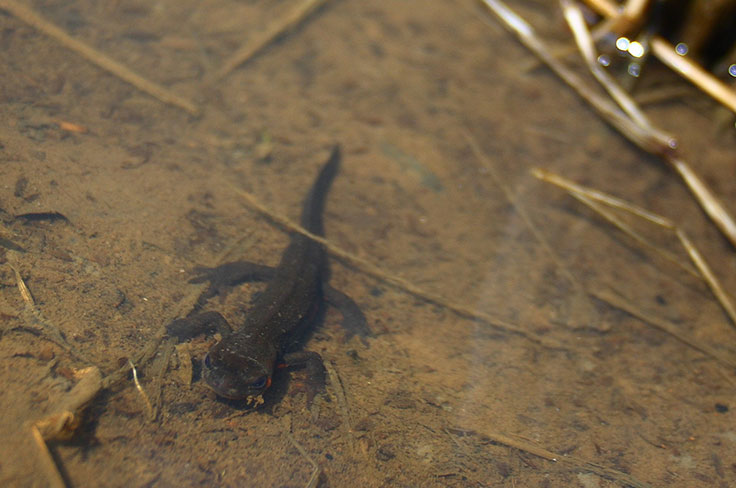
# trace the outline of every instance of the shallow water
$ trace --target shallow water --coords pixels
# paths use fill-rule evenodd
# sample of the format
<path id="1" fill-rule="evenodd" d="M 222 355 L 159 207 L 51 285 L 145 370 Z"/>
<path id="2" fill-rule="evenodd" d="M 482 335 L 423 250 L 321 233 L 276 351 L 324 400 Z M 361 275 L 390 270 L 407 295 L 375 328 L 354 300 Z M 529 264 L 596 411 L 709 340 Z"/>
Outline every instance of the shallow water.
<path id="1" fill-rule="evenodd" d="M 73 358 L 30 325 L 11 268 L 0 265 L 0 377 L 5 390 L 0 398 L 0 482 L 6 486 L 43 486 L 46 482 L 26 425 L 46 415 L 73 384 L 72 370 L 94 364 L 108 375 L 151 343 L 164 325 L 182 314 L 199 288 L 187 283 L 189 269 L 229 258 L 276 264 L 289 236 L 245 204 L 238 191 L 247 190 L 272 210 L 296 219 L 303 196 L 334 142 L 344 147 L 343 167 L 329 194 L 325 219 L 328 240 L 429 292 L 522 329 L 525 337 L 422 300 L 333 258 L 330 282 L 357 300 L 376 335 L 366 348 L 358 339 L 345 342 L 338 311 L 330 309 L 305 347 L 321 354 L 332 372 L 326 393 L 307 409 L 299 372 L 277 378 L 264 406 L 254 411 L 219 400 L 199 382 L 184 385 L 175 359 L 163 377 L 158 419 L 146 421 L 146 405 L 129 379 L 96 397 L 77 440 L 52 446 L 72 486 L 305 486 L 314 468 L 297 444 L 320 469 L 323 486 L 620 486 L 627 475 L 646 486 L 725 487 L 736 483 L 735 371 L 659 330 L 579 290 L 612 290 L 645 312 L 671 321 L 683 332 L 735 359 L 735 331 L 704 283 L 629 239 L 563 192 L 533 178 L 529 170 L 538 166 L 630 201 L 676 221 L 695 241 L 729 291 L 736 290 L 735 252 L 708 221 L 676 176 L 662 163 L 635 148 L 602 122 L 473 1 L 330 2 L 305 24 L 218 83 L 206 85 L 203 80 L 252 33 L 294 5 L 285 1 L 29 2 L 55 24 L 142 74 L 203 106 L 200 119 L 155 100 L 92 65 L 11 16 L 0 16 L 3 73 L 0 88 L 1 237 L 24 247 L 25 253 L 0 248 L 0 258 L 20 271 L 46 321 L 59 327 L 82 360 Z M 646 107 L 657 124 L 681 137 L 686 157 L 735 214 L 734 132 L 718 130 L 715 107 L 694 91 L 689 98 Z M 557 11 L 541 2 L 524 1 L 515 6 L 547 36 L 560 42 L 568 36 Z M 262 286 L 254 283 L 209 304 L 237 324 Z M 143 387 L 156 399 L 156 361 L 139 365 Z M 672 238 L 639 222 L 636 227 L 686 260 Z M 26 222 L 14 216 L 34 212 L 61 212 L 68 220 Z M 495 173 L 529 217 L 534 233 L 493 177 Z M 213 339 L 192 340 L 191 356 L 201 359 Z M 649 78 L 672 84 L 682 83 L 659 66 Z M 63 128 L 62 121 L 84 126 L 85 134 Z"/>

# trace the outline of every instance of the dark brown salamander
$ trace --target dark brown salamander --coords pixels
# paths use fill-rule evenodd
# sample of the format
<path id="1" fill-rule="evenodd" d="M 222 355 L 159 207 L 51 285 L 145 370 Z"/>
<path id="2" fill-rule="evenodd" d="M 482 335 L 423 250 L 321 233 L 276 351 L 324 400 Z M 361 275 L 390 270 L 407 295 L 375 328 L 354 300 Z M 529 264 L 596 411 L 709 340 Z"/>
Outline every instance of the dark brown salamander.
<path id="1" fill-rule="evenodd" d="M 370 334 L 361 311 L 350 298 L 323 284 L 327 277 L 327 258 L 324 247 L 299 233 L 294 232 L 277 268 L 246 262 L 235 262 L 212 268 L 197 268 L 199 275 L 189 282 L 210 282 L 210 286 L 200 299 L 199 308 L 210 297 L 230 287 L 246 281 L 270 280 L 264 292 L 258 296 L 252 308 L 248 311 L 245 323 L 233 333 L 226 319 L 218 312 L 192 313 L 187 318 L 175 320 L 167 326 L 168 334 L 183 339 L 217 327 L 224 337 L 210 349 L 203 362 L 203 376 L 208 386 L 222 397 L 258 404 L 262 402 L 262 394 L 271 384 L 274 369 L 278 366 L 305 365 L 316 387 L 306 393 L 310 402 L 317 389 L 324 386 L 324 369 L 319 353 L 307 351 L 295 351 L 319 314 L 325 299 L 341 307 L 344 318 L 343 325 L 350 324 L 353 334 L 358 333 L 363 339 Z M 301 225 L 314 234 L 324 235 L 322 216 L 327 192 L 339 168 L 340 160 L 340 146 L 335 146 L 303 203 Z"/>

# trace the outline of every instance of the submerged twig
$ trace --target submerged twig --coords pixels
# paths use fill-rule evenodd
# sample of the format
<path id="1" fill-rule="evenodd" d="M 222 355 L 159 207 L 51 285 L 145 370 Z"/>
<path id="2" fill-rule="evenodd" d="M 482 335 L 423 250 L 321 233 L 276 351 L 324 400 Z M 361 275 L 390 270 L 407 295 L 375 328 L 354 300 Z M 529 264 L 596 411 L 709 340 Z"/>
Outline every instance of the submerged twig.
<path id="1" fill-rule="evenodd" d="M 565 15 L 582 55 L 590 70 L 612 97 L 641 130 L 658 140 L 663 148 L 669 147 L 675 149 L 677 145 L 675 138 L 654 127 L 635 102 L 598 63 L 592 38 L 583 19 L 579 8 L 570 0 L 560 0 Z M 674 151 L 665 150 L 661 154 L 683 180 L 691 191 L 701 206 L 719 228 L 736 246 L 736 225 L 728 213 L 711 191 L 683 160 L 678 157 Z M 676 58 L 684 59 L 675 52 L 674 48 L 661 38 L 656 37 L 651 40 L 652 50 L 664 62 L 672 67 L 680 67 L 683 74 L 687 73 L 700 80 L 712 79 L 706 72 L 690 61 L 681 61 Z M 725 101 L 730 100 L 736 109 L 736 94 L 716 80 L 707 86 L 712 88 L 717 84 L 721 85 L 717 93 Z"/>
<path id="2" fill-rule="evenodd" d="M 679 228 L 675 228 L 674 230 L 678 238 L 688 253 L 691 259 L 701 273 L 704 279 L 731 320 L 732 325 L 736 327 L 736 310 L 729 296 L 716 277 L 702 255 L 692 243 L 683 230 Z"/>
<path id="3" fill-rule="evenodd" d="M 661 226 L 669 228 L 665 221 L 658 216 L 642 210 L 630 205 L 624 201 L 589 188 L 578 185 L 552 172 L 538 168 L 534 168 L 531 173 L 539 179 L 565 189 L 571 196 L 592 209 L 613 225 L 643 246 L 650 249 L 694 277 L 699 279 L 703 278 L 693 268 L 682 263 L 676 255 L 658 246 L 642 235 L 605 208 L 603 205 L 624 210 L 646 220 Z"/>
<path id="4" fill-rule="evenodd" d="M 22 314 L 24 321 L 33 329 L 41 331 L 43 338 L 52 342 L 61 348 L 74 358 L 90 363 L 87 359 L 82 356 L 67 340 L 62 331 L 55 325 L 49 322 L 35 304 L 35 301 L 29 289 L 18 270 L 13 265 L 9 265 L 15 275 L 17 285 L 20 294 L 25 304 Z"/>
<path id="5" fill-rule="evenodd" d="M 676 264 L 689 273 L 705 281 L 731 321 L 732 326 L 736 327 L 736 307 L 707 262 L 683 230 L 670 220 L 612 196 L 574 183 L 560 176 L 545 170 L 536 168 L 531 171 L 535 177 L 564 189 L 572 196 L 590 207 L 636 241 L 652 249 L 665 258 Z M 614 208 L 618 208 L 674 233 L 677 238 L 687 253 L 698 272 L 697 274 L 688 266 L 683 265 L 673 254 L 659 248 L 594 202 L 599 202 Z"/>
<path id="6" fill-rule="evenodd" d="M 494 167 L 488 160 L 481 150 L 477 142 L 469 133 L 465 133 L 465 137 L 475 156 L 483 165 L 484 169 L 486 169 L 496 185 L 501 189 L 506 199 L 513 207 L 526 226 L 554 263 L 556 267 L 565 277 L 572 286 L 575 292 L 573 298 L 575 304 L 591 309 L 590 303 L 582 286 L 572 273 L 562 261 L 544 236 L 533 222 L 524 205 L 518 197 L 502 179 Z M 593 320 L 593 313 L 586 320 Z"/>
<path id="7" fill-rule="evenodd" d="M 618 35 L 624 35 L 630 32 L 640 29 L 645 19 L 643 13 L 647 11 L 651 0 L 626 0 L 623 5 L 615 4 L 605 0 L 582 0 L 593 9 L 605 17 L 604 20 L 597 25 L 593 33 L 593 38 L 597 40 L 606 35 L 612 32 Z"/>
<path id="8" fill-rule="evenodd" d="M 637 488 L 651 488 L 651 485 L 641 481 L 630 475 L 621 471 L 611 468 L 567 454 L 559 454 L 546 449 L 526 440 L 510 436 L 495 432 L 483 431 L 478 433 L 496 443 L 504 445 L 553 462 L 557 462 L 571 466 L 576 469 L 588 471 L 626 486 Z M 475 433 L 475 431 L 468 429 L 460 428 L 459 431 Z"/>
<path id="9" fill-rule="evenodd" d="M 579 7 L 570 0 L 560 0 L 563 12 L 582 56 L 589 70 L 631 120 L 643 131 L 652 135 L 664 147 L 674 147 L 674 137 L 655 128 L 633 99 L 603 68 L 597 60 L 594 43 Z"/>
<path id="10" fill-rule="evenodd" d="M 584 100 L 588 103 L 606 120 L 634 143 L 650 152 L 658 154 L 664 150 L 661 146 L 660 142 L 640 130 L 632 120 L 627 117 L 615 104 L 589 87 L 573 72 L 557 59 L 548 55 L 549 49 L 535 33 L 531 26 L 499 0 L 480 0 L 510 28 L 516 35 L 519 41 L 531 51 L 546 65 Z"/>
<path id="11" fill-rule="evenodd" d="M 261 33 L 257 34 L 228 58 L 214 76 L 214 80 L 220 80 L 224 78 L 232 71 L 247 61 L 287 31 L 298 25 L 317 9 L 324 4 L 328 0 L 302 0 L 299 4 L 284 16 L 275 20 Z"/>
<path id="12" fill-rule="evenodd" d="M 41 434 L 36 426 L 31 426 L 30 430 L 40 459 L 40 464 L 45 474 L 46 479 L 50 488 L 66 488 L 67 485 L 59 470 L 49 449 Z"/>
<path id="13" fill-rule="evenodd" d="M 732 358 L 718 350 L 681 331 L 676 325 L 666 320 L 659 318 L 640 309 L 618 296 L 606 290 L 590 290 L 591 295 L 614 307 L 624 311 L 633 316 L 670 335 L 685 344 L 699 351 L 709 357 L 729 367 L 736 367 L 736 359 Z"/>
<path id="14" fill-rule="evenodd" d="M 684 160 L 674 156 L 667 159 L 670 164 L 681 177 L 706 213 L 731 243 L 734 246 L 736 246 L 736 223 L 728 212 L 715 197 L 705 183 L 701 180 Z"/>
<path id="15" fill-rule="evenodd" d="M 315 488 L 317 485 L 322 471 L 319 466 L 314 460 L 307 452 L 305 448 L 298 442 L 291 432 L 287 432 L 287 436 L 291 442 L 294 446 L 299 452 L 310 464 L 313 468 L 310 478 L 306 484 L 304 488 Z"/>
<path id="16" fill-rule="evenodd" d="M 170 90 L 135 73 L 125 66 L 90 46 L 72 37 L 57 26 L 42 17 L 32 9 L 13 0 L 0 0 L 0 8 L 8 12 L 50 37 L 54 39 L 67 48 L 77 53 L 99 67 L 164 103 L 176 106 L 195 116 L 199 115 L 200 109 L 194 103 L 175 94 Z"/>
<path id="17" fill-rule="evenodd" d="M 154 391 L 153 396 L 151 417 L 150 420 L 153 421 L 157 419 L 161 407 L 163 387 L 163 382 L 171 357 L 171 356 L 175 349 L 175 339 L 171 338 L 168 340 L 164 341 L 163 351 L 157 356 L 151 369 L 154 370 L 154 375 L 153 387 Z"/>
<path id="18" fill-rule="evenodd" d="M 102 388 L 102 377 L 98 368 L 93 366 L 79 371 L 80 380 L 68 393 L 63 396 L 54 409 L 53 413 L 33 423 L 30 428 L 32 437 L 37 447 L 43 468 L 50 486 L 54 488 L 64 488 L 66 484 L 48 447 L 48 442 L 60 440 L 67 440 L 73 437 L 82 422 L 82 418 L 85 408 L 96 396 Z"/>
<path id="19" fill-rule="evenodd" d="M 102 388 L 102 376 L 99 369 L 95 365 L 78 371 L 77 375 L 80 379 L 74 387 L 61 398 L 54 409 L 54 413 L 34 423 L 44 440 L 48 441 L 55 440 L 68 440 L 73 436 L 82 421 L 81 417 L 86 406 L 92 401 Z"/>
<path id="20" fill-rule="evenodd" d="M 297 232 L 323 245 L 331 254 L 367 274 L 423 300 L 442 306 L 460 316 L 481 321 L 501 330 L 520 335 L 531 341 L 550 348 L 558 349 L 563 347 L 561 343 L 553 339 L 536 334 L 512 323 L 447 299 L 441 296 L 422 289 L 405 279 L 389 274 L 366 260 L 344 250 L 336 246 L 326 239 L 312 233 L 285 217 L 274 212 L 266 207 L 252 195 L 242 190 L 234 188 L 237 193 L 253 208 L 290 231 Z"/>
<path id="21" fill-rule="evenodd" d="M 589 5 L 592 9 L 600 14 L 610 18 L 614 18 L 619 16 L 622 11 L 620 6 L 611 2 L 604 0 L 584 0 L 587 5 Z"/>

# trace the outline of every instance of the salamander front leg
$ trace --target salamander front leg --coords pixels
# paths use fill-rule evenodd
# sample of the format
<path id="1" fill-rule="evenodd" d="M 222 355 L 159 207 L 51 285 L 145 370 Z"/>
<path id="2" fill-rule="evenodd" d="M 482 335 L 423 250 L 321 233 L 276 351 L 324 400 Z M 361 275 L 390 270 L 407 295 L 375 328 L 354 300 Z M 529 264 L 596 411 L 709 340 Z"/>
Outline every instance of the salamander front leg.
<path id="1" fill-rule="evenodd" d="M 319 393 L 325 392 L 326 377 L 326 373 L 322 358 L 318 353 L 311 351 L 300 351 L 286 354 L 283 356 L 283 363 L 278 367 L 291 367 L 300 366 L 305 368 L 307 373 L 307 380 L 304 385 L 304 389 L 307 397 L 307 406 L 311 405 L 315 396 Z"/>

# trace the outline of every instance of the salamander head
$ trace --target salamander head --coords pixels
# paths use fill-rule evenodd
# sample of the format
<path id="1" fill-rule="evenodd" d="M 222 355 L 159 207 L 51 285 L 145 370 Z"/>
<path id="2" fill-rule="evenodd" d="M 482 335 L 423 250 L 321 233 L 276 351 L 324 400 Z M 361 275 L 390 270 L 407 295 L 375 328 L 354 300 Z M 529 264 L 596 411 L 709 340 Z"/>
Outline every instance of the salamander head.
<path id="1" fill-rule="evenodd" d="M 207 385 L 221 397 L 236 400 L 246 400 L 248 404 L 254 403 L 257 405 L 263 402 L 261 395 L 271 384 L 271 378 L 277 353 L 273 347 L 266 347 L 262 344 L 258 347 L 239 337 L 230 336 L 213 346 L 203 360 L 203 376 Z"/>

